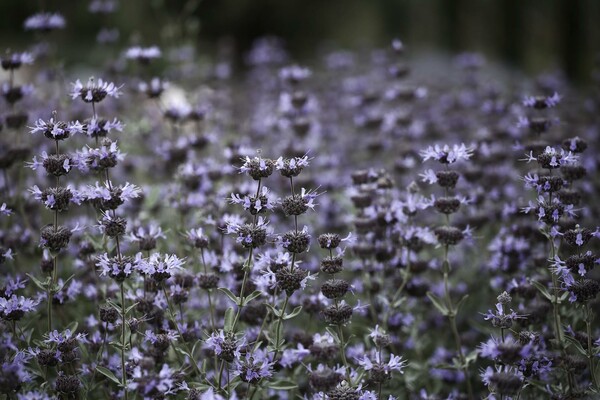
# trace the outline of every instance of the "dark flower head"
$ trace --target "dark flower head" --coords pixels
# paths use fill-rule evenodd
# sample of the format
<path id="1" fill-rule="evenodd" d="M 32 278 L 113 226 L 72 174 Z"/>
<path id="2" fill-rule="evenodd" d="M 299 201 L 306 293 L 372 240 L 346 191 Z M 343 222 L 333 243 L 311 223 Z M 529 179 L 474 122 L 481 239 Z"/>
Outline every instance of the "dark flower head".
<path id="1" fill-rule="evenodd" d="M 1 89 L 2 95 L 7 102 L 12 105 L 16 103 L 25 97 L 29 95 L 34 92 L 34 87 L 31 85 L 14 86 L 7 83 L 3 83 Z"/>
<path id="2" fill-rule="evenodd" d="M 451 164 L 463 160 L 468 160 L 473 154 L 473 148 L 468 148 L 463 144 L 459 145 L 453 145 L 452 147 L 448 145 L 441 146 L 439 145 L 431 146 L 424 150 L 420 151 L 420 154 L 424 162 L 430 159 L 436 160 L 442 164 Z"/>
<path id="3" fill-rule="evenodd" d="M 168 88 L 168 83 L 164 81 L 157 77 L 153 77 L 150 82 L 141 82 L 138 86 L 139 91 L 146 94 L 150 98 L 157 98 Z"/>
<path id="4" fill-rule="evenodd" d="M 538 109 L 542 109 L 555 107 L 561 100 L 561 96 L 556 92 L 551 96 L 526 96 L 523 100 L 523 105 L 527 107 Z"/>
<path id="5" fill-rule="evenodd" d="M 273 375 L 272 370 L 273 363 L 270 360 L 267 352 L 264 352 L 259 349 L 253 352 L 247 352 L 245 358 L 236 361 L 235 374 L 244 382 L 252 384 L 256 384 L 265 378 L 269 378 Z"/>
<path id="6" fill-rule="evenodd" d="M 54 30 L 62 29 L 66 26 L 64 17 L 58 13 L 39 13 L 31 16 L 26 19 L 24 25 L 25 30 L 40 31 L 48 32 Z"/>
<path id="7" fill-rule="evenodd" d="M 108 96 L 117 98 L 122 94 L 120 90 L 122 86 L 117 86 L 113 83 L 104 81 L 100 78 L 96 82 L 92 76 L 85 86 L 78 79 L 73 85 L 70 95 L 73 99 L 80 97 L 85 103 L 98 103 Z"/>
<path id="8" fill-rule="evenodd" d="M 72 134 L 83 133 L 84 127 L 82 124 L 77 121 L 73 122 L 56 121 L 54 116 L 50 120 L 46 121 L 40 119 L 36 121 L 34 127 L 30 127 L 30 133 L 34 134 L 41 133 L 47 138 L 55 140 L 63 140 L 69 138 Z"/>
<path id="9" fill-rule="evenodd" d="M 130 48 L 126 51 L 125 56 L 128 59 L 135 60 L 142 64 L 149 64 L 153 60 L 161 57 L 162 54 L 160 49 L 156 46 L 146 47 L 146 48 L 135 46 Z"/>
<path id="10" fill-rule="evenodd" d="M 243 165 L 239 169 L 240 173 L 246 173 L 251 176 L 255 180 L 259 180 L 265 178 L 269 176 L 273 173 L 275 166 L 275 162 L 272 160 L 259 157 L 250 158 L 245 156 Z"/>
<path id="11" fill-rule="evenodd" d="M 18 321 L 27 313 L 35 310 L 35 308 L 39 302 L 35 300 L 21 296 L 16 296 L 14 293 L 10 298 L 0 297 L 0 318 L 1 318 L 7 321 Z"/>
<path id="12" fill-rule="evenodd" d="M 19 68 L 23 65 L 29 65 L 34 62 L 34 58 L 31 54 L 26 52 L 20 53 L 15 53 L 7 52 L 5 56 L 0 57 L 0 64 L 4 70 L 15 70 Z"/>

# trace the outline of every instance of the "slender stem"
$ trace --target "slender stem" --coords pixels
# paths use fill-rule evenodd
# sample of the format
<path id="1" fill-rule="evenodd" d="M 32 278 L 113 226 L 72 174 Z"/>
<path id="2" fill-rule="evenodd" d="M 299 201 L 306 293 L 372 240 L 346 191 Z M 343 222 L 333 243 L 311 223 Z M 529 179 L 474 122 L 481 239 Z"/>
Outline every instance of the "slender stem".
<path id="1" fill-rule="evenodd" d="M 289 298 L 289 297 L 286 292 L 286 296 L 281 310 L 280 311 L 281 313 L 279 317 L 277 322 L 276 333 L 276 341 L 275 343 L 276 347 L 275 352 L 273 358 L 274 361 L 276 361 L 278 353 L 281 349 L 279 343 L 281 339 L 280 334 L 281 326 L 283 322 L 283 318 L 288 304 Z"/>
<path id="2" fill-rule="evenodd" d="M 250 272 L 250 266 L 252 261 L 253 251 L 253 247 L 250 247 L 247 259 L 244 265 L 244 274 L 240 291 L 239 299 L 240 297 L 240 303 L 237 308 L 236 314 L 234 320 L 232 329 L 235 330 L 243 306 L 245 295 L 245 289 L 246 285 Z M 258 198 L 260 194 L 261 184 L 261 179 L 258 179 L 257 188 L 255 197 Z M 256 226 L 258 216 L 255 213 L 253 221 L 253 227 L 257 227 Z"/>
<path id="3" fill-rule="evenodd" d="M 248 400 L 252 400 L 254 396 L 255 395 L 258 388 L 258 385 L 254 385 L 254 386 L 251 392 L 249 391 L 246 392 L 248 393 L 247 398 Z"/>
<path id="4" fill-rule="evenodd" d="M 126 343 L 125 339 L 126 331 L 126 310 L 125 305 L 124 284 L 122 281 L 120 284 L 121 310 L 121 315 L 122 319 L 121 324 L 121 359 L 122 377 L 122 381 L 124 393 L 124 398 L 128 400 L 127 385 L 127 377 L 125 361 L 125 349 Z"/>
<path id="5" fill-rule="evenodd" d="M 592 349 L 592 332 L 591 328 L 592 316 L 592 312 L 590 308 L 589 302 L 585 302 L 585 309 L 586 311 L 585 316 L 587 339 L 587 356 L 589 363 L 589 367 L 593 385 L 595 389 L 599 389 L 595 368 L 595 364 L 594 355 Z"/>
<path id="6" fill-rule="evenodd" d="M 260 339 L 263 333 L 270 315 L 270 309 L 267 309 L 265 316 L 263 319 L 261 326 L 254 345 L 253 351 L 254 353 L 257 349 L 260 342 Z"/>
<path id="7" fill-rule="evenodd" d="M 221 364 L 219 370 L 217 386 L 218 384 L 218 391 L 221 391 L 222 389 L 222 377 L 225 365 L 225 361 L 221 361 Z"/>
<path id="8" fill-rule="evenodd" d="M 346 357 L 345 350 L 346 345 L 344 336 L 343 331 L 342 325 L 338 323 L 338 333 L 340 344 L 340 349 L 342 361 L 345 367 L 345 371 L 346 379 L 349 385 L 352 383 L 350 373 L 350 368 Z"/>
<path id="9" fill-rule="evenodd" d="M 208 289 L 207 291 L 209 306 L 210 318 L 211 326 L 212 330 L 215 330 L 216 324 L 215 325 L 214 309 L 211 296 L 212 289 Z M 201 259 L 205 275 L 206 274 L 208 274 L 207 266 L 206 265 L 204 253 L 204 249 L 201 249 Z"/>
<path id="10" fill-rule="evenodd" d="M 182 344 L 188 354 L 190 358 L 190 361 L 199 377 L 203 375 L 202 374 L 196 362 L 193 357 L 194 357 L 187 343 L 184 339 L 180 328 L 178 323 L 177 323 L 174 311 L 164 283 L 163 281 L 162 286 L 162 290 L 167 302 L 170 320 L 175 326 Z"/>
<path id="11" fill-rule="evenodd" d="M 461 369 L 465 377 L 469 399 L 473 400 L 474 399 L 470 376 L 466 363 L 466 359 L 462 350 L 462 345 L 461 340 L 456 323 L 456 311 L 451 297 L 449 285 L 449 275 L 450 267 L 448 255 L 449 249 L 449 245 L 444 246 L 443 274 L 444 288 L 446 304 L 449 311 L 448 314 L 448 319 L 450 324 L 459 358 L 461 365 Z"/>

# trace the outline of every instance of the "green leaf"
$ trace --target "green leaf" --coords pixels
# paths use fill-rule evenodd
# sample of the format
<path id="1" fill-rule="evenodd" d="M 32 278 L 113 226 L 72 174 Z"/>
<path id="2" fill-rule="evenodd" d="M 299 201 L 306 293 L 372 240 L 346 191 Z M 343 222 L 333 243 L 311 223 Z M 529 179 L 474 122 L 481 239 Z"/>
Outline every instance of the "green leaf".
<path id="1" fill-rule="evenodd" d="M 234 311 L 233 307 L 231 307 L 226 310 L 224 320 L 224 331 L 226 332 L 230 332 L 233 330 L 234 316 Z"/>
<path id="2" fill-rule="evenodd" d="M 588 355 L 586 350 L 583 347 L 579 341 L 573 337 L 568 335 L 564 335 L 564 337 L 569 343 L 575 347 L 578 352 L 584 356 L 586 356 Z"/>
<path id="3" fill-rule="evenodd" d="M 335 342 L 339 344 L 340 342 L 340 340 L 337 333 L 332 329 L 330 327 L 326 327 L 326 331 L 334 338 Z"/>
<path id="4" fill-rule="evenodd" d="M 283 320 L 288 320 L 293 318 L 298 315 L 301 311 L 302 310 L 302 306 L 301 305 L 294 308 L 293 311 L 283 317 Z"/>
<path id="5" fill-rule="evenodd" d="M 174 349 L 179 353 L 191 359 L 193 359 L 189 353 L 184 349 L 180 347 L 176 346 L 173 346 Z"/>
<path id="6" fill-rule="evenodd" d="M 223 287 L 221 287 L 217 289 L 222 292 L 237 305 L 239 305 L 240 301 L 240 299 L 232 292 L 228 289 Z"/>
<path id="7" fill-rule="evenodd" d="M 256 290 L 248 296 L 244 298 L 243 303 L 244 306 L 248 304 L 249 302 L 263 294 L 263 292 Z"/>
<path id="8" fill-rule="evenodd" d="M 72 333 L 76 332 L 78 326 L 78 322 L 74 321 L 68 325 L 66 329 L 69 329 Z"/>
<path id="9" fill-rule="evenodd" d="M 267 387 L 274 390 L 290 390 L 294 389 L 298 387 L 297 384 L 291 381 L 283 380 L 276 380 L 278 381 L 274 381 L 267 384 Z"/>
<path id="10" fill-rule="evenodd" d="M 44 282 L 41 281 L 34 276 L 28 273 L 26 273 L 27 276 L 32 279 L 32 280 L 36 286 L 40 289 L 44 291 L 46 291 L 48 286 L 50 282 L 50 277 L 47 277 L 46 281 Z"/>
<path id="11" fill-rule="evenodd" d="M 531 284 L 545 297 L 550 301 L 552 302 L 553 301 L 553 297 L 549 292 L 547 288 L 539 282 L 538 282 L 534 280 L 530 280 Z"/>
<path id="12" fill-rule="evenodd" d="M 458 313 L 461 307 L 467 299 L 470 296 L 467 294 L 466 293 L 456 305 L 455 308 L 455 312 Z"/>
<path id="13" fill-rule="evenodd" d="M 265 304 L 271 311 L 274 315 L 275 317 L 280 318 L 283 311 L 280 311 L 275 308 L 275 307 L 268 303 L 265 303 Z"/>
<path id="14" fill-rule="evenodd" d="M 139 303 L 140 302 L 136 302 L 130 306 L 126 309 L 126 314 L 124 315 L 128 315 L 132 309 L 134 309 Z"/>
<path id="15" fill-rule="evenodd" d="M 449 273 L 451 270 L 450 264 L 448 260 L 444 260 L 442 264 L 442 272 L 447 273 Z"/>
<path id="16" fill-rule="evenodd" d="M 447 316 L 449 315 L 449 311 L 447 307 L 442 300 L 438 296 L 433 293 L 429 291 L 427 293 L 428 298 L 431 300 L 434 305 L 442 314 L 442 315 Z"/>
<path id="17" fill-rule="evenodd" d="M 117 377 L 113 374 L 113 372 L 106 368 L 105 367 L 97 366 L 96 369 L 97 371 L 108 378 L 112 381 L 119 385 L 121 385 L 121 383 Z"/>
<path id="18" fill-rule="evenodd" d="M 75 277 L 75 275 L 71 275 L 70 277 L 65 280 L 60 288 L 55 288 L 56 290 L 54 291 L 58 292 L 60 291 L 67 286 L 70 281 Z"/>

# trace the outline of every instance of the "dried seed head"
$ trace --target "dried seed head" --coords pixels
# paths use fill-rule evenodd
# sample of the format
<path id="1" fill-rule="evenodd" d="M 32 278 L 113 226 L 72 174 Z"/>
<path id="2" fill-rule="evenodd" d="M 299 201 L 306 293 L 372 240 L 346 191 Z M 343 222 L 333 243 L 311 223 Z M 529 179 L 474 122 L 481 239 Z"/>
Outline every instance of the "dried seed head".
<path id="1" fill-rule="evenodd" d="M 290 231 L 284 234 L 281 239 L 283 247 L 288 251 L 292 253 L 301 253 L 307 251 L 310 244 L 310 236 L 307 231 Z"/>
<path id="2" fill-rule="evenodd" d="M 444 245 L 455 245 L 459 243 L 464 237 L 464 233 L 458 228 L 451 226 L 443 226 L 441 227 L 435 228 L 434 232 L 439 242 Z"/>
<path id="3" fill-rule="evenodd" d="M 109 305 L 104 305 L 100 307 L 100 320 L 103 322 L 111 323 L 115 323 L 119 317 L 119 313 L 116 309 Z"/>
<path id="4" fill-rule="evenodd" d="M 338 247 L 341 242 L 341 239 L 338 234 L 332 233 L 328 233 L 324 234 L 320 234 L 318 238 L 318 242 L 321 248 L 326 249 L 334 249 Z"/>
<path id="5" fill-rule="evenodd" d="M 295 216 L 300 215 L 304 213 L 308 210 L 308 199 L 298 194 L 291 196 L 287 196 L 282 202 L 282 208 L 286 216 L 294 215 Z"/>
<path id="6" fill-rule="evenodd" d="M 359 193 L 354 195 L 350 198 L 355 207 L 359 209 L 363 209 L 369 207 L 372 203 L 373 200 L 370 194 L 366 193 Z"/>
<path id="7" fill-rule="evenodd" d="M 100 221 L 103 227 L 104 233 L 108 236 L 113 238 L 120 237 L 124 235 L 126 231 L 127 222 L 124 218 L 120 217 L 114 217 L 112 218 L 104 218 Z"/>
<path id="8" fill-rule="evenodd" d="M 442 213 L 447 214 L 452 214 L 457 212 L 460 207 L 460 200 L 455 197 L 440 197 L 435 200 L 434 205 L 437 210 Z"/>
<path id="9" fill-rule="evenodd" d="M 55 230 L 53 225 L 50 224 L 45 226 L 41 230 L 41 242 L 42 246 L 49 249 L 53 253 L 57 253 L 67 246 L 70 240 L 72 233 L 69 229 L 63 226 L 60 226 Z"/>
<path id="10" fill-rule="evenodd" d="M 261 246 L 266 243 L 267 236 L 267 232 L 265 227 L 260 225 L 255 226 L 251 224 L 245 224 L 239 227 L 238 235 L 244 239 L 240 242 L 244 248 L 256 248 Z"/>
<path id="11" fill-rule="evenodd" d="M 329 279 L 322 285 L 321 290 L 322 294 L 326 297 L 330 299 L 337 299 L 342 298 L 348 291 L 351 285 L 347 281 L 339 279 Z"/>
<path id="12" fill-rule="evenodd" d="M 310 372 L 309 377 L 309 384 L 315 391 L 320 392 L 324 392 L 329 391 L 333 389 L 340 383 L 342 379 L 342 375 L 328 367 L 323 367 Z"/>
<path id="13" fill-rule="evenodd" d="M 513 395 L 517 393 L 521 387 L 522 384 L 520 376 L 511 373 L 503 372 L 497 372 L 492 374 L 489 378 L 490 384 L 498 394 L 505 395 Z"/>
<path id="14" fill-rule="evenodd" d="M 56 391 L 67 396 L 66 398 L 76 398 L 75 394 L 79 391 L 81 384 L 79 379 L 77 376 L 65 375 L 62 371 L 56 379 L 55 387 Z"/>
<path id="15" fill-rule="evenodd" d="M 273 173 L 275 166 L 275 162 L 270 159 L 261 158 L 257 157 L 252 158 L 246 157 L 244 160 L 245 162 L 241 169 L 242 172 L 247 172 L 254 180 L 258 180 L 269 177 Z"/>
<path id="16" fill-rule="evenodd" d="M 49 156 L 43 160 L 43 166 L 48 174 L 52 175 L 56 177 L 65 175 L 72 169 L 73 161 L 67 154 L 54 154 Z"/>
<path id="17" fill-rule="evenodd" d="M 198 283 L 201 288 L 206 290 L 213 289 L 217 289 L 220 278 L 217 275 L 213 274 L 200 274 L 198 277 Z"/>
<path id="18" fill-rule="evenodd" d="M 41 366 L 53 367 L 57 365 L 59 361 L 56 351 L 52 350 L 44 349 L 45 350 L 40 350 L 36 357 L 38 362 Z"/>
<path id="19" fill-rule="evenodd" d="M 280 290 L 284 290 L 288 296 L 291 296 L 294 292 L 302 287 L 302 281 L 308 276 L 308 271 L 298 268 L 291 269 L 290 267 L 285 267 L 280 269 L 275 273 L 277 286 Z"/>
<path id="20" fill-rule="evenodd" d="M 340 256 L 335 256 L 331 257 L 327 257 L 322 260 L 320 266 L 320 270 L 326 273 L 330 274 L 334 274 L 342 271 L 343 267 L 343 258 Z"/>
<path id="21" fill-rule="evenodd" d="M 60 187 L 55 188 L 48 188 L 43 190 L 41 195 L 41 199 L 48 208 L 54 211 L 62 212 L 68 210 L 70 202 L 73 197 L 73 193 L 68 188 Z"/>
<path id="22" fill-rule="evenodd" d="M 365 170 L 360 170 L 352 173 L 351 177 L 354 185 L 360 185 L 365 184 L 369 182 L 369 171 Z"/>
<path id="23" fill-rule="evenodd" d="M 359 400 L 360 396 L 359 392 L 354 388 L 348 385 L 344 381 L 330 392 L 327 395 L 330 400 Z"/>
<path id="24" fill-rule="evenodd" d="M 592 300 L 597 296 L 600 291 L 600 283 L 594 280 L 590 279 L 585 279 L 580 281 L 576 281 L 569 289 L 570 291 L 574 293 L 577 298 L 577 303 L 584 303 L 588 301 Z"/>
<path id="25" fill-rule="evenodd" d="M 442 187 L 451 189 L 454 188 L 460 176 L 457 172 L 449 170 L 442 170 L 435 173 L 437 179 L 437 183 Z"/>
<path id="26" fill-rule="evenodd" d="M 349 322 L 352 316 L 353 312 L 352 307 L 347 304 L 334 304 L 325 308 L 322 312 L 323 317 L 328 324 L 339 325 L 344 325 Z"/>

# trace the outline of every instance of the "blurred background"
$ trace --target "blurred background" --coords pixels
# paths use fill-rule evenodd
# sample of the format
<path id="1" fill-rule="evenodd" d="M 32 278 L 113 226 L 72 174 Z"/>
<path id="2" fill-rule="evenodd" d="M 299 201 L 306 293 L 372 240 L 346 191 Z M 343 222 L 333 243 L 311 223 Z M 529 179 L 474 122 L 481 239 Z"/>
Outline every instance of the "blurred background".
<path id="1" fill-rule="evenodd" d="M 120 0 L 117 13 L 103 15 L 89 13 L 89 0 L 2 0 L 0 4 L 0 46 L 17 48 L 31 43 L 33 34 L 23 31 L 23 21 L 30 15 L 43 9 L 62 13 L 67 21 L 67 29 L 52 34 L 68 64 L 86 58 L 98 31 L 103 26 L 118 27 L 120 45 L 164 45 L 175 42 L 191 43 L 206 53 L 213 52 L 217 44 L 226 40 L 240 60 L 255 38 L 266 35 L 282 37 L 296 62 L 312 56 L 325 49 L 338 48 L 356 50 L 387 46 L 392 38 L 402 38 L 411 53 L 434 51 L 451 54 L 464 51 L 479 51 L 489 59 L 523 71 L 531 75 L 560 69 L 576 84 L 583 85 L 588 82 L 600 48 L 600 1 L 596 0 L 212 0 Z"/>

